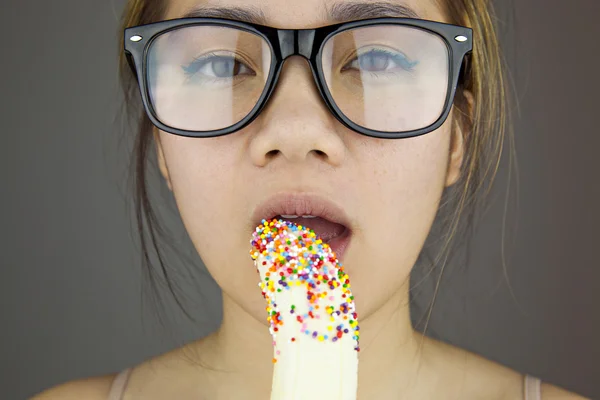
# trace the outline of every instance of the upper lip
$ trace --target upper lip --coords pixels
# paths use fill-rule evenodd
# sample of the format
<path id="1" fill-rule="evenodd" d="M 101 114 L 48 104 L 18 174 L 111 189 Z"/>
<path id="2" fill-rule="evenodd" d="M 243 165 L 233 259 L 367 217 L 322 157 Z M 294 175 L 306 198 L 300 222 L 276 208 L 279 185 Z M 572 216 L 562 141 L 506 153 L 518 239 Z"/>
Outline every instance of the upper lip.
<path id="1" fill-rule="evenodd" d="M 343 209 L 332 201 L 326 198 L 316 194 L 302 193 L 291 193 L 280 193 L 270 197 L 256 207 L 252 216 L 254 227 L 258 226 L 264 219 L 270 219 L 279 215 L 310 215 L 320 217 L 335 223 L 340 224 L 351 230 L 350 220 Z"/>

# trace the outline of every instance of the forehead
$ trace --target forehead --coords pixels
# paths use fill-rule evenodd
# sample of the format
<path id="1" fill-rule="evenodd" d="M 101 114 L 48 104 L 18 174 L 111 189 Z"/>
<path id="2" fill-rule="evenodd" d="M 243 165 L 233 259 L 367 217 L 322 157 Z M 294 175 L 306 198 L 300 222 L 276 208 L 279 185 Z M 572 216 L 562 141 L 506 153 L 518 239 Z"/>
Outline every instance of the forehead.
<path id="1" fill-rule="evenodd" d="M 212 16 L 209 12 L 203 10 L 223 9 L 227 10 L 236 9 L 247 10 L 254 14 L 264 17 L 264 21 L 257 22 L 278 28 L 297 29 L 313 28 L 346 20 L 381 17 L 399 17 L 406 16 L 411 17 L 411 13 L 417 14 L 413 18 L 427 19 L 443 22 L 448 22 L 440 5 L 441 0 L 300 0 L 167 0 L 167 11 L 165 19 L 173 19 L 182 17 L 192 10 L 199 10 L 199 16 Z M 341 16 L 343 20 L 332 19 L 336 16 Z M 354 17 L 358 10 L 359 17 Z"/>

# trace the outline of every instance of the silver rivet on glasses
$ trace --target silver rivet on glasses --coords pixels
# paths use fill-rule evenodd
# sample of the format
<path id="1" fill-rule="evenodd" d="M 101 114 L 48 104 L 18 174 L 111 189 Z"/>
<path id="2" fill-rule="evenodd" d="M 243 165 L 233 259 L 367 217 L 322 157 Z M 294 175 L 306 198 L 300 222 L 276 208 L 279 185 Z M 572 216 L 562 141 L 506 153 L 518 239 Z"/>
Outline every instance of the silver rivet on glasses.
<path id="1" fill-rule="evenodd" d="M 134 42 L 138 42 L 142 40 L 143 38 L 141 36 L 137 35 L 130 37 L 130 40 Z"/>
<path id="2" fill-rule="evenodd" d="M 469 39 L 465 36 L 461 35 L 455 37 L 455 40 L 459 42 L 464 42 L 468 40 Z"/>

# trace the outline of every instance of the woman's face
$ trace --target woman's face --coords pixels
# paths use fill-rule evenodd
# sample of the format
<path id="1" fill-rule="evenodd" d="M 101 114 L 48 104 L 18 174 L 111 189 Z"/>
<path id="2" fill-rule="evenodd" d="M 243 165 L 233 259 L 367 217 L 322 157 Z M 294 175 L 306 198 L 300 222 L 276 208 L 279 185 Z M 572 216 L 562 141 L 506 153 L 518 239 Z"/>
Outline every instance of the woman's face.
<path id="1" fill-rule="evenodd" d="M 354 229 L 343 263 L 351 278 L 358 312 L 363 320 L 379 308 L 406 282 L 434 220 L 443 189 L 457 180 L 462 160 L 462 142 L 459 128 L 452 134 L 453 112 L 438 130 L 410 139 L 388 140 L 364 136 L 345 127 L 330 114 L 319 95 L 307 61 L 300 57 L 290 57 L 284 65 L 277 88 L 261 115 L 245 128 L 232 134 L 213 138 L 187 138 L 156 130 L 161 170 L 173 193 L 184 224 L 204 263 L 225 294 L 253 317 L 266 324 L 263 298 L 257 286 L 259 279 L 249 254 L 251 237 L 256 226 L 252 223 L 252 214 L 257 205 L 277 192 L 312 192 L 328 198 L 345 209 Z M 280 0 L 225 0 L 201 3 L 197 0 L 170 0 L 166 19 L 179 18 L 191 8 L 198 5 L 250 7 L 262 9 L 270 26 L 293 29 L 312 28 L 333 23 L 322 18 L 323 9 L 331 7 L 334 2 L 327 0 L 284 1 Z M 402 3 L 414 9 L 425 19 L 448 22 L 434 0 L 408 0 Z"/>

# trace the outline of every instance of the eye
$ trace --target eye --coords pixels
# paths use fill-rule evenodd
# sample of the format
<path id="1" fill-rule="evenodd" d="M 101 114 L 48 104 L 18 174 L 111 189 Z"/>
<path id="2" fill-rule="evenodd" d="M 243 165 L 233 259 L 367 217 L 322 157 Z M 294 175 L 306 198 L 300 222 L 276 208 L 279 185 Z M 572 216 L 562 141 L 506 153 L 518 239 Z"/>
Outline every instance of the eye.
<path id="1" fill-rule="evenodd" d="M 392 71 L 398 67 L 407 71 L 412 71 L 414 67 L 418 64 L 418 61 L 411 61 L 403 54 L 381 49 L 372 49 L 360 55 L 342 68 L 342 71 L 353 69 L 369 72 L 387 72 Z"/>
<path id="2" fill-rule="evenodd" d="M 200 57 L 191 62 L 188 66 L 183 67 L 186 75 L 190 76 L 200 75 L 208 78 L 229 79 L 242 75 L 255 75 L 254 71 L 244 63 L 240 61 L 236 58 L 231 56 L 208 54 L 210 55 Z"/>

